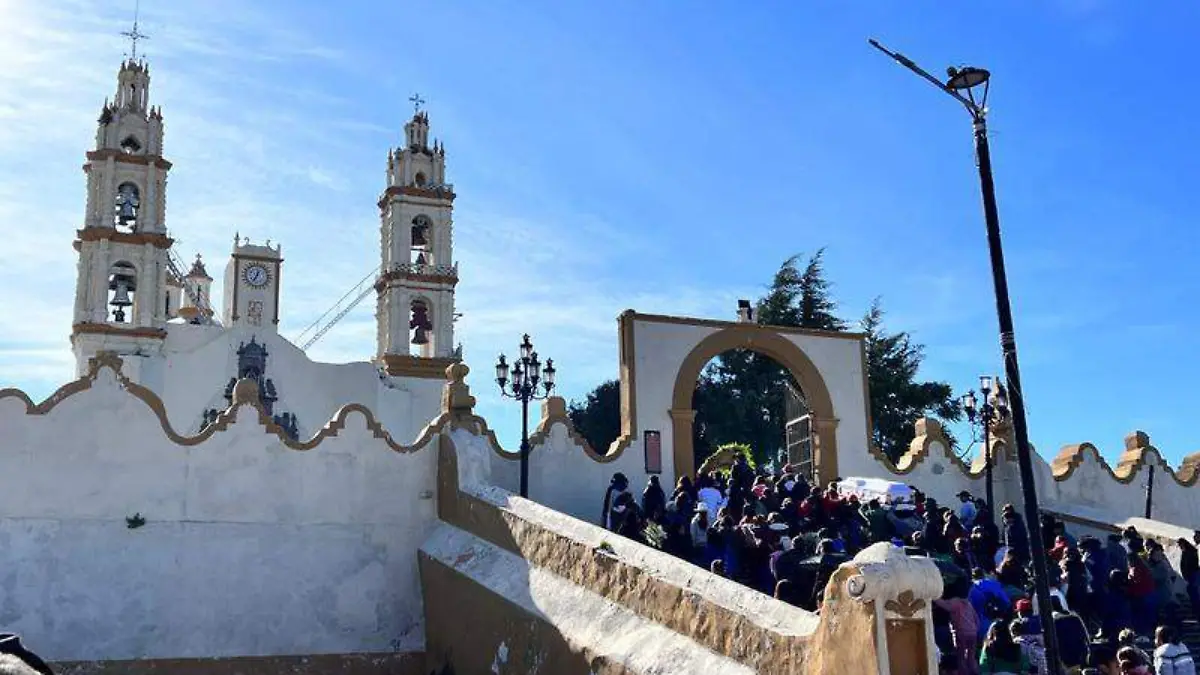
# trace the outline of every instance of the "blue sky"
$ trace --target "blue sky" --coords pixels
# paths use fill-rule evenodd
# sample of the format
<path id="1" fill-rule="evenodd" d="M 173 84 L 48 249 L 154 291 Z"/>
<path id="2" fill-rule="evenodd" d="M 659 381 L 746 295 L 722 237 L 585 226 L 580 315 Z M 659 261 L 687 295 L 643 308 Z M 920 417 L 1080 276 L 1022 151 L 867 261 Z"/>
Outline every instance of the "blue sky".
<path id="1" fill-rule="evenodd" d="M 386 148 L 399 143 L 414 90 L 426 98 L 435 134 L 446 143 L 450 177 L 457 188 L 455 246 L 460 266 L 459 325 L 481 410 L 514 446 L 517 406 L 499 402 L 486 378 L 498 350 L 512 351 L 523 330 L 560 366 L 562 393 L 575 397 L 616 372 L 616 315 L 623 309 L 728 318 L 738 297 L 757 297 L 785 256 L 827 246 L 827 266 L 844 314 L 854 318 L 881 294 L 893 328 L 909 330 L 928 350 L 924 376 L 974 388 L 977 374 L 999 370 L 993 296 L 967 116 L 950 101 L 866 45 L 873 36 L 939 73 L 946 65 L 971 63 L 992 69 L 993 152 L 1033 442 L 1050 457 L 1064 444 L 1090 440 L 1115 460 L 1124 433 L 1143 428 L 1172 462 L 1200 447 L 1191 421 L 1200 371 L 1189 336 L 1199 325 L 1189 302 L 1196 294 L 1197 133 L 1184 121 L 1191 105 L 1189 40 L 1200 13 L 1195 3 L 1160 3 L 1150 12 L 1113 0 L 1017 1 L 949 13 L 930 3 L 854 2 L 323 2 L 145 1 L 142 8 L 155 104 L 163 106 L 171 174 L 167 220 L 185 260 L 196 250 L 222 269 L 234 231 L 284 242 L 284 334 L 297 333 L 378 262 L 377 196 L 383 185 Z M 70 245 L 84 208 L 82 163 L 102 100 L 112 89 L 133 2 L 0 0 L 0 216 L 6 224 L 4 328 L 0 332 L 0 380 L 44 396 L 72 376 L 68 333 L 76 259 Z M 375 350 L 372 310 L 365 305 L 311 351 L 318 360 L 362 360 Z"/>

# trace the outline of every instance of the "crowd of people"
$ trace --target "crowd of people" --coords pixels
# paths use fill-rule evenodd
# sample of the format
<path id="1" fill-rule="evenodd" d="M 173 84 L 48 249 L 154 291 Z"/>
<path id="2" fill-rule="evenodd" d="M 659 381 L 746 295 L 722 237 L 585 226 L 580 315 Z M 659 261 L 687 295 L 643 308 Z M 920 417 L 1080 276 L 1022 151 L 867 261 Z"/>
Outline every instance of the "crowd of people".
<path id="1" fill-rule="evenodd" d="M 948 675 L 1023 675 L 1047 672 L 1041 621 L 1053 620 L 1062 664 L 1069 673 L 1196 675 L 1192 657 L 1181 641 L 1180 610 L 1184 602 L 1200 610 L 1200 562 L 1196 557 L 1200 534 L 1175 542 L 1182 554 L 1178 571 L 1172 568 L 1160 543 L 1130 528 L 1104 536 L 1073 536 L 1062 521 L 1044 513 L 1035 532 L 1046 549 L 1053 600 L 1049 613 L 1035 610 L 1029 528 L 1011 503 L 1003 506 L 997 520 L 984 501 L 962 491 L 954 504 L 942 505 L 914 488 L 899 502 L 880 496 L 863 497 L 834 483 L 815 486 L 787 465 L 774 472 L 757 471 L 740 455 L 728 470 L 681 478 L 669 494 L 652 475 L 638 497 L 623 474 L 615 474 L 604 498 L 602 522 L 611 531 L 655 547 L 806 610 L 819 612 L 825 587 L 838 566 L 869 545 L 884 541 L 905 549 L 909 555 L 930 557 L 942 572 L 944 592 L 931 608 L 941 673 Z M 1174 593 L 1181 576 L 1187 594 Z"/>

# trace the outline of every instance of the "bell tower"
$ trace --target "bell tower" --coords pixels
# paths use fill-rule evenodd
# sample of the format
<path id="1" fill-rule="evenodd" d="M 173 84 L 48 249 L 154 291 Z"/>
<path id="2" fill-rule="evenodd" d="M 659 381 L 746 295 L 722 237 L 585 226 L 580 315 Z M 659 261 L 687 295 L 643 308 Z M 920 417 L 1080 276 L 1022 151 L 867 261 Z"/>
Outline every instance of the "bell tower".
<path id="1" fill-rule="evenodd" d="M 129 356 L 155 356 L 161 354 L 168 316 L 167 259 L 172 242 L 165 225 L 165 188 L 171 163 L 163 158 L 163 118 L 160 110 L 149 105 L 149 68 L 143 60 L 126 59 L 118 69 L 116 94 L 100 110 L 94 149 L 86 153 L 87 194 L 83 228 L 78 231 L 74 247 L 79 254 L 72 337 L 78 373 L 86 372 L 89 360 L 101 349 Z M 135 359 L 125 360 L 137 369 Z"/>
<path id="2" fill-rule="evenodd" d="M 444 378 L 446 368 L 457 359 L 454 341 L 454 294 L 458 279 L 457 267 L 452 254 L 452 212 L 455 193 L 445 178 L 445 149 L 437 140 L 430 143 L 429 115 L 421 109 L 422 100 L 414 94 L 415 114 L 405 126 L 405 146 L 389 151 L 387 159 L 387 185 L 378 203 L 381 213 L 381 273 L 376 282 L 377 306 L 378 358 L 387 373 L 394 376 Z"/>

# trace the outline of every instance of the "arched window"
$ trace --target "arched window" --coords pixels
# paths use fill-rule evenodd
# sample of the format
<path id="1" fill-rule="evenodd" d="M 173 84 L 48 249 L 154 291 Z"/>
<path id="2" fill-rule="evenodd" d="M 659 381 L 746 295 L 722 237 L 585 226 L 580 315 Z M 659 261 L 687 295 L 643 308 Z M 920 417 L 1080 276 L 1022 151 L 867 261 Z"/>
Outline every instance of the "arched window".
<path id="1" fill-rule="evenodd" d="M 417 298 L 412 301 L 410 311 L 410 342 L 414 349 L 412 355 L 427 357 L 434 353 L 433 336 L 433 324 L 431 316 L 429 303 L 424 299 Z"/>
<path id="2" fill-rule="evenodd" d="M 137 270 L 132 264 L 123 261 L 115 263 L 110 269 L 108 305 L 113 308 L 112 317 L 113 322 L 120 323 L 130 323 L 135 315 L 135 310 L 127 312 L 128 308 L 134 307 L 136 298 L 137 282 Z"/>
<path id="3" fill-rule="evenodd" d="M 430 265 L 434 264 L 432 253 L 432 223 L 426 215 L 417 215 L 412 222 L 411 250 L 410 263 Z"/>
<path id="4" fill-rule="evenodd" d="M 422 172 L 417 172 L 414 178 L 414 182 L 417 187 L 424 187 L 427 181 L 425 174 Z"/>
<path id="5" fill-rule="evenodd" d="M 137 230 L 137 221 L 140 210 L 140 192 L 135 184 L 128 182 L 120 184 L 115 198 L 114 209 L 114 225 L 117 229 L 132 232 Z"/>

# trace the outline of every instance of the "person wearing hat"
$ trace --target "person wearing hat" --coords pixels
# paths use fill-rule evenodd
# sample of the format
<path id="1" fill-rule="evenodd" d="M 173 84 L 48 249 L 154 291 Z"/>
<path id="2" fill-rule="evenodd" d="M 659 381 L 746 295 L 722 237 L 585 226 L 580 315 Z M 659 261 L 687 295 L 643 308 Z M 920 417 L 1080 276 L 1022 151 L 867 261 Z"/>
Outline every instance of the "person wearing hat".
<path id="1" fill-rule="evenodd" d="M 959 520 L 965 529 L 969 531 L 973 526 L 977 516 L 977 508 L 975 504 L 973 496 L 970 492 L 964 490 L 959 492 L 957 496 L 961 502 L 958 512 L 958 516 Z"/>

